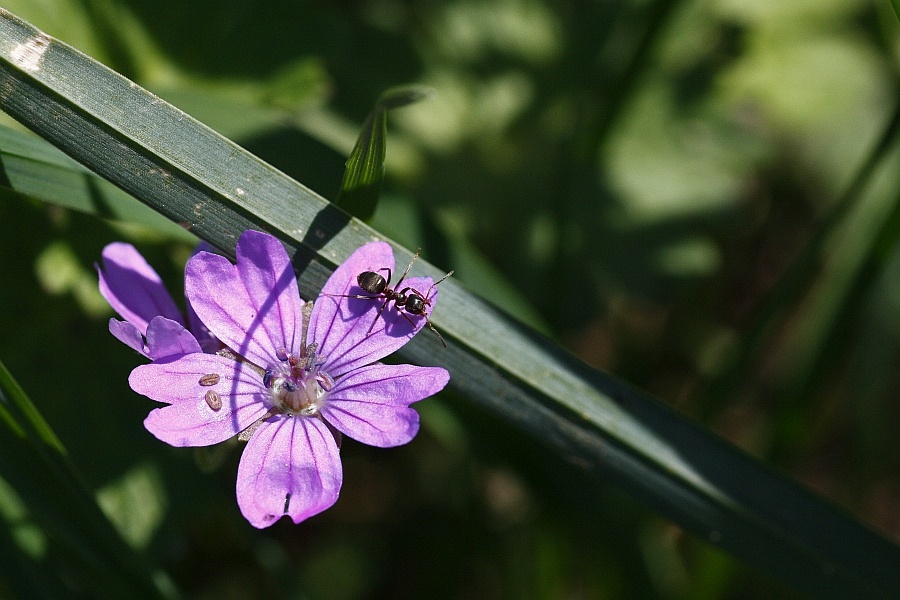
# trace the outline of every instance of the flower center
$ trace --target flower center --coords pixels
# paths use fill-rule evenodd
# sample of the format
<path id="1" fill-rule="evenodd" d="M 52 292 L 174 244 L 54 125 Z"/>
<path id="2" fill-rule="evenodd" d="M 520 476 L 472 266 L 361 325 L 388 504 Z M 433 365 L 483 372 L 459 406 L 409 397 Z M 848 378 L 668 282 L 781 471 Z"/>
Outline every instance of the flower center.
<path id="1" fill-rule="evenodd" d="M 284 348 L 276 350 L 277 363 L 269 365 L 263 376 L 263 384 L 270 391 L 273 407 L 287 414 L 302 415 L 308 416 L 317 414 L 327 393 L 334 385 L 333 379 L 323 371 L 319 371 L 319 357 L 316 352 L 317 344 L 311 344 L 303 347 L 298 354 L 291 354 Z"/>

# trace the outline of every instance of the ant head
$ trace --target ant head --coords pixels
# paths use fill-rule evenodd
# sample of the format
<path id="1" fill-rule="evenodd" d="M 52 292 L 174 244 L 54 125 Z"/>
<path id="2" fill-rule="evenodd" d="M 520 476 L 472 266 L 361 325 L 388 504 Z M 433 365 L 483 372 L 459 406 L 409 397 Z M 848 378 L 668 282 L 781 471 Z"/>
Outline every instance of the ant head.
<path id="1" fill-rule="evenodd" d="M 425 315 L 426 307 L 431 305 L 431 302 L 419 292 L 415 290 L 411 290 L 411 292 L 407 298 L 405 304 L 406 311 L 414 315 Z"/>

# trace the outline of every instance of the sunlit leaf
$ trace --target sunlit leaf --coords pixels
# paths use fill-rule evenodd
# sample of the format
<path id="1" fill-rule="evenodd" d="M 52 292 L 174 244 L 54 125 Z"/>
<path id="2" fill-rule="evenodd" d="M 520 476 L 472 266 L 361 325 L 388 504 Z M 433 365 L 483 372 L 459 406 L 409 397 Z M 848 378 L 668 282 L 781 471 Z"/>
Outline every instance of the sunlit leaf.
<path id="1" fill-rule="evenodd" d="M 375 212 L 384 176 L 384 167 L 387 139 L 387 112 L 422 100 L 432 93 L 432 89 L 422 86 L 406 86 L 389 89 L 379 98 L 365 122 L 352 152 L 347 162 L 343 181 L 335 204 L 361 220 L 368 221 Z"/>

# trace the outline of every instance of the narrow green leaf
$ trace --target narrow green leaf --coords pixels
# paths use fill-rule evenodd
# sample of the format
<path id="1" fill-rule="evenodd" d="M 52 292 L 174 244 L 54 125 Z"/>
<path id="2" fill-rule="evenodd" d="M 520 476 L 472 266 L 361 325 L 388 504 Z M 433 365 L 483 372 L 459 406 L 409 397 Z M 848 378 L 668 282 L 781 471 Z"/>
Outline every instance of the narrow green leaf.
<path id="1" fill-rule="evenodd" d="M 386 153 L 387 121 L 387 111 L 420 101 L 432 93 L 432 89 L 422 86 L 413 85 L 394 88 L 382 93 L 365 122 L 354 147 L 347 161 L 343 181 L 335 204 L 361 220 L 368 221 L 375 212 L 384 176 L 384 165 Z"/>
<path id="2" fill-rule="evenodd" d="M 12 486 L 27 508 L 29 515 L 53 543 L 61 547 L 73 567 L 64 575 L 77 577 L 79 585 L 98 598 L 120 598 L 137 596 L 151 598 L 174 597 L 171 591 L 163 592 L 156 582 L 154 573 L 148 562 L 124 542 L 104 515 L 69 459 L 60 441 L 4 365 L 0 361 L 0 473 L 5 481 Z"/>
<path id="3" fill-rule="evenodd" d="M 450 344 L 445 351 L 434 335 L 419 335 L 399 353 L 406 360 L 422 364 L 439 364 L 451 371 L 451 385 L 471 401 L 492 410 L 577 464 L 614 482 L 703 539 L 815 596 L 900 597 L 900 549 L 829 503 L 774 472 L 731 445 L 614 378 L 591 369 L 536 332 L 515 321 L 452 279 L 441 284 L 440 302 L 431 319 Z M 319 196 L 126 79 L 5 12 L 0 14 L 0 107 L 83 163 L 233 257 L 236 238 L 248 227 L 271 232 L 284 242 L 295 261 L 302 296 L 313 299 L 333 268 L 361 244 L 383 236 L 329 204 Z M 438 277 L 445 273 L 420 260 L 414 274 Z M 406 264 L 412 253 L 394 244 L 398 264 Z"/>
<path id="4" fill-rule="evenodd" d="M 169 236 L 189 241 L 196 239 L 183 229 L 112 184 L 93 173 L 45 141 L 32 135 L 0 126 L 0 188 L 34 199 L 106 218 L 143 224 Z"/>

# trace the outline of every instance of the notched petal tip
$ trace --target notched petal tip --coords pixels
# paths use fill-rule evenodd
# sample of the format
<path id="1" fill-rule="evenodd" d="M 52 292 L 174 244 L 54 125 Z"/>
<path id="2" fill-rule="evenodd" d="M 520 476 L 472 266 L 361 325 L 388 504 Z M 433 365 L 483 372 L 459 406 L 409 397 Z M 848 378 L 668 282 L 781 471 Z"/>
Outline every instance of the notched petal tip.
<path id="1" fill-rule="evenodd" d="M 136 326 L 127 321 L 120 321 L 110 317 L 109 324 L 109 331 L 115 338 L 147 358 L 151 358 L 148 347 L 145 345 L 143 336 Z"/>
<path id="2" fill-rule="evenodd" d="M 198 253 L 190 259 L 186 268 L 186 296 L 196 314 L 214 336 L 224 344 L 256 364 L 263 365 L 275 361 L 274 350 L 281 347 L 293 349 L 299 345 L 303 302 L 300 298 L 292 265 L 282 244 L 270 235 L 254 231 L 246 231 L 241 237 L 236 248 L 237 264 L 233 264 L 223 257 L 203 252 Z"/>
<path id="3" fill-rule="evenodd" d="M 386 279 L 389 271 L 393 273 L 395 266 L 393 251 L 389 244 L 380 241 L 365 244 L 352 253 L 335 271 L 320 291 L 320 295 L 335 295 L 357 293 L 349 289 L 357 286 L 357 278 L 360 273 L 371 271 L 382 274 Z"/>
<path id="4" fill-rule="evenodd" d="M 342 482 L 342 470 L 335 438 L 325 424 L 315 418 L 283 418 L 267 422 L 250 438 L 239 465 L 236 492 L 241 512 L 255 528 L 268 527 L 284 516 L 288 516 L 296 524 L 327 509 L 336 502 Z"/>
<path id="5" fill-rule="evenodd" d="M 195 336 L 181 324 L 161 316 L 152 318 L 147 328 L 147 339 L 148 355 L 155 360 L 189 354 L 203 352 Z"/>

